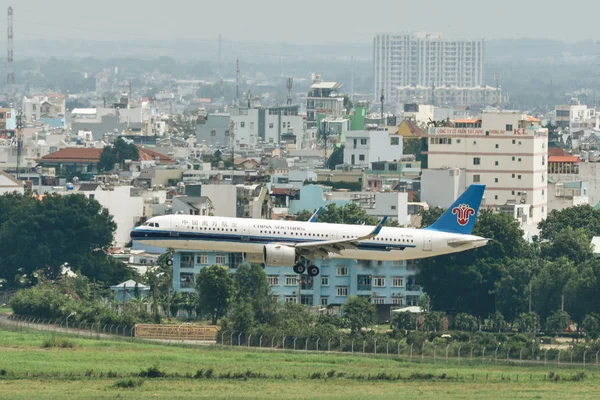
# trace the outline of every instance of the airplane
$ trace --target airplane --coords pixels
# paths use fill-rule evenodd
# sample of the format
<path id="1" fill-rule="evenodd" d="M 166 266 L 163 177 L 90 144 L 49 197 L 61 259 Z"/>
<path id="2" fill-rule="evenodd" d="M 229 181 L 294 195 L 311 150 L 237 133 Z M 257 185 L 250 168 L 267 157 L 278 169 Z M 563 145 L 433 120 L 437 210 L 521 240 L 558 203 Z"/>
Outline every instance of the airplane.
<path id="1" fill-rule="evenodd" d="M 260 263 L 266 266 L 293 266 L 294 273 L 316 276 L 321 272 L 314 264 L 315 259 L 339 258 L 361 260 L 385 261 L 410 260 L 460 252 L 484 246 L 488 243 L 488 239 L 471 234 L 486 186 L 472 183 L 465 191 L 432 225 L 421 229 L 384 227 L 387 217 L 383 218 L 377 226 L 320 223 L 316 222 L 323 208 L 318 209 L 307 222 L 187 215 L 179 214 L 153 217 L 131 231 L 131 238 L 141 243 L 162 248 L 197 251 L 216 251 L 242 253 L 245 261 Z"/>

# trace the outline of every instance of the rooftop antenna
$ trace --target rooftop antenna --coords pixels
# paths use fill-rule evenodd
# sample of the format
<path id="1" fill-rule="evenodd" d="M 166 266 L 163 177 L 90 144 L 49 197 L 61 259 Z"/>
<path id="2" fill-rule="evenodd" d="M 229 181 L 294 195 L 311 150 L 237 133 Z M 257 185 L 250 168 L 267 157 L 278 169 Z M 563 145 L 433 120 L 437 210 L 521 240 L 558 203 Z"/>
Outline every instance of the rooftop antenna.
<path id="1" fill-rule="evenodd" d="M 384 90 L 382 87 L 380 96 L 381 108 L 381 115 L 382 123 L 383 125 L 384 117 L 384 102 L 385 98 L 384 94 Z"/>
<path id="2" fill-rule="evenodd" d="M 247 107 L 250 108 L 251 108 L 252 104 L 252 95 L 250 87 L 247 92 Z"/>
<path id="3" fill-rule="evenodd" d="M 293 78 L 289 77 L 287 80 L 287 85 L 286 85 L 288 90 L 287 105 L 292 105 L 293 95 L 293 90 L 292 92 L 293 86 Z"/>
<path id="4" fill-rule="evenodd" d="M 501 107 L 501 103 L 500 84 L 500 76 L 495 74 L 493 78 L 496 83 L 496 92 L 497 100 L 496 104 L 497 108 L 500 108 Z"/>
<path id="5" fill-rule="evenodd" d="M 229 131 L 229 137 L 231 149 L 231 158 L 232 164 L 234 160 L 235 146 L 235 123 L 232 119 L 230 122 Z"/>
<path id="6" fill-rule="evenodd" d="M 13 8 L 8 6 L 7 17 L 7 85 L 10 90 L 15 83 L 15 78 L 13 60 Z"/>

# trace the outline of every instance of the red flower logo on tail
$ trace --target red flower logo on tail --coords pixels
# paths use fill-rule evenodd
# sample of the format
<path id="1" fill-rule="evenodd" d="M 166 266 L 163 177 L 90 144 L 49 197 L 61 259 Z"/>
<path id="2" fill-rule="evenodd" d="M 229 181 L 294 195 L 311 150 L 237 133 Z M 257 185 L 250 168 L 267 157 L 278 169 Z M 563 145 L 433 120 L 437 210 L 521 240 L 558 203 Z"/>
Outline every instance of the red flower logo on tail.
<path id="1" fill-rule="evenodd" d="M 457 216 L 457 220 L 458 224 L 462 226 L 466 226 L 469 222 L 470 216 L 475 214 L 475 210 L 472 208 L 467 204 L 462 204 L 452 209 L 452 213 Z"/>

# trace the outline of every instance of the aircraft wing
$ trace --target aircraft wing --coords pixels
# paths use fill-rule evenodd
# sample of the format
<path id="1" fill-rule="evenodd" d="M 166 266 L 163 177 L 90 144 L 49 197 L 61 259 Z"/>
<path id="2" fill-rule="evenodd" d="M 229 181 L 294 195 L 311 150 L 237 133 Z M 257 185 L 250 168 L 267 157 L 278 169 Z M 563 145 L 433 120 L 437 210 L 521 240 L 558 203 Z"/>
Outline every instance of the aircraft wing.
<path id="1" fill-rule="evenodd" d="M 358 246 L 360 241 L 368 240 L 378 235 L 386 221 L 388 217 L 384 217 L 376 227 L 367 235 L 360 237 L 334 240 L 299 243 L 294 246 L 300 253 L 315 253 L 325 257 L 330 253 L 334 253 L 339 254 L 342 250 L 349 249 L 353 249 Z"/>

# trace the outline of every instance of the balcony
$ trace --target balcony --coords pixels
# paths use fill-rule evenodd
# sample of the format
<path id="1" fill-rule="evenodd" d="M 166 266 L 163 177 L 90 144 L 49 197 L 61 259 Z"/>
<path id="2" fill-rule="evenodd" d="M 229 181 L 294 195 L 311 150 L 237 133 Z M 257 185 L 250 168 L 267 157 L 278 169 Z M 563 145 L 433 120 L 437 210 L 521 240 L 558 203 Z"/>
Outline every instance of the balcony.
<path id="1" fill-rule="evenodd" d="M 371 291 L 371 285 L 369 284 L 358 284 L 357 286 L 357 290 L 360 291 Z"/>
<path id="2" fill-rule="evenodd" d="M 419 292 L 422 290 L 421 286 L 419 285 L 413 284 L 410 284 L 406 285 L 406 291 Z"/>

